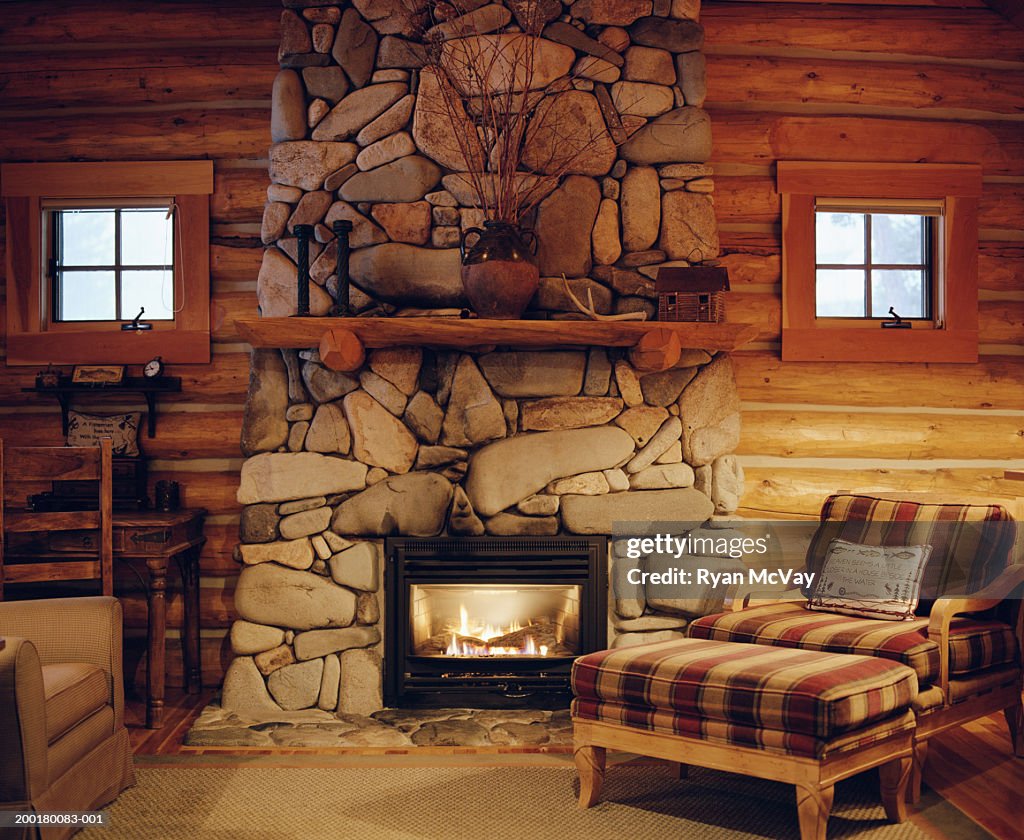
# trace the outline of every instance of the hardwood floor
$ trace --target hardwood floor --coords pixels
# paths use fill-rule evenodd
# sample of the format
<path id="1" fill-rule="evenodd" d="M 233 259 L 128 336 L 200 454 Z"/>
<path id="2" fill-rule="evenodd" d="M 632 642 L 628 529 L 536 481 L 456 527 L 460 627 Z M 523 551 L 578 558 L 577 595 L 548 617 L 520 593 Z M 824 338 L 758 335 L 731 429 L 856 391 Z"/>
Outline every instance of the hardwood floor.
<path id="1" fill-rule="evenodd" d="M 234 757 L 276 756 L 281 759 L 280 766 L 326 766 L 348 757 L 347 763 L 371 763 L 376 766 L 389 763 L 462 764 L 510 763 L 528 765 L 572 762 L 567 750 L 507 749 L 496 755 L 494 748 L 449 748 L 437 747 L 387 750 L 362 748 L 321 750 L 193 749 L 183 746 L 183 739 L 192 722 L 217 692 L 209 688 L 196 695 L 188 695 L 179 689 L 168 689 L 165 710 L 166 725 L 160 730 L 145 729 L 145 705 L 139 698 L 129 698 L 126 704 L 126 717 L 134 753 L 143 761 L 167 762 L 169 757 L 194 757 L 212 761 Z M 1001 714 L 977 720 L 932 739 L 925 777 L 927 787 L 997 838 L 1015 840 L 1024 836 L 1020 821 L 1020 803 L 1024 797 L 1024 760 L 1013 757 L 1004 719 Z M 962 836 L 958 831 L 947 835 L 912 814 L 911 818 L 927 834 L 939 838 Z M 618 760 L 633 760 L 625 756 Z"/>
<path id="2" fill-rule="evenodd" d="M 125 707 L 125 719 L 135 756 L 177 755 L 183 751 L 183 740 L 191 724 L 218 692 L 214 689 L 203 689 L 199 694 L 189 695 L 181 688 L 167 688 L 165 699 L 165 725 L 162 729 L 152 730 L 146 728 L 146 704 L 144 699 L 128 692 Z"/>

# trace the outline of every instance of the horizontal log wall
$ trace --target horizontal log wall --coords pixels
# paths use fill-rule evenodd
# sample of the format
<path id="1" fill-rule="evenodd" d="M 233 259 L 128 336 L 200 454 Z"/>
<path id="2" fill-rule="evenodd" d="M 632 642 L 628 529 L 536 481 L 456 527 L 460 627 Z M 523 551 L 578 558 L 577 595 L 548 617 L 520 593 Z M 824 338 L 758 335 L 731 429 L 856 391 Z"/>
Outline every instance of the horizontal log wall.
<path id="1" fill-rule="evenodd" d="M 1024 32 L 981 4 L 961 8 L 925 2 L 834 5 L 710 0 L 702 9 L 708 67 L 708 102 L 715 137 L 716 205 L 723 247 L 733 283 L 728 317 L 759 324 L 759 344 L 735 357 L 744 406 L 741 451 L 747 474 L 744 512 L 813 516 L 828 493 L 843 489 L 933 492 L 948 496 L 1014 496 L 1016 487 L 1002 478 L 1004 466 L 1024 464 L 1024 105 Z M 981 163 L 985 177 L 980 210 L 979 295 L 981 358 L 977 365 L 780 362 L 780 201 L 775 189 L 775 162 L 788 159 Z"/>
<path id="2" fill-rule="evenodd" d="M 1006 495 L 1014 489 L 1000 479 L 1004 462 L 1024 466 L 1021 416 L 1024 399 L 1024 148 L 1020 106 L 1024 65 L 1021 33 L 981 4 L 945 3 L 843 5 L 707 2 L 702 17 L 707 33 L 709 100 L 715 134 L 716 202 L 731 280 L 730 317 L 759 324 L 758 349 L 737 356 L 737 373 L 745 405 L 742 450 L 748 477 L 745 511 L 811 516 L 827 493 L 840 488 L 932 489 L 937 492 Z M 37 3 L 4 2 L 0 35 L 0 161 L 213 158 L 216 190 L 211 198 L 212 364 L 168 371 L 183 378 L 183 394 L 163 400 L 156 439 L 142 441 L 152 463 L 152 477 L 181 481 L 185 503 L 210 509 L 202 568 L 203 680 L 216 685 L 229 658 L 224 636 L 233 615 L 231 599 L 236 569 L 238 439 L 249 359 L 230 322 L 234 314 L 255 312 L 254 282 L 261 258 L 257 230 L 265 197 L 270 87 L 275 72 L 280 0 L 112 4 L 91 0 L 71 0 L 38 15 Z M 978 365 L 782 364 L 777 356 L 780 321 L 779 200 L 774 188 L 774 161 L 800 159 L 979 161 L 986 169 L 979 260 L 982 358 Z M 36 370 L 8 368 L 0 372 L 0 438 L 29 443 L 60 442 L 56 406 L 19 390 L 32 384 Z M 124 598 L 130 635 L 145 628 L 145 600 L 138 592 Z M 180 594 L 171 592 L 168 611 L 172 637 L 181 622 Z M 172 681 L 180 681 L 181 662 L 172 643 L 168 658 Z M 139 587 L 130 568 L 119 571 L 122 587 Z M 88 404 L 102 410 L 132 406 L 104 399 Z"/>
<path id="3" fill-rule="evenodd" d="M 49 4 L 45 16 L 36 2 L 3 2 L 0 18 L 0 161 L 123 160 L 213 158 L 216 181 L 210 203 L 213 354 L 211 365 L 170 366 L 167 373 L 182 377 L 182 394 L 160 398 L 157 437 L 140 441 L 150 462 L 150 480 L 169 479 L 181 482 L 184 504 L 209 510 L 201 569 L 201 615 L 204 683 L 218 685 L 231 655 L 225 636 L 233 616 L 232 596 L 238 568 L 232 557 L 240 509 L 234 498 L 240 461 L 239 436 L 248 375 L 248 346 L 239 342 L 230 321 L 235 314 L 255 314 L 255 281 L 262 253 L 258 230 L 266 195 L 270 91 L 276 68 L 281 0 L 221 0 L 216 3 L 143 1 L 123 4 L 85 0 Z M 61 443 L 59 415 L 55 401 L 20 392 L 33 384 L 36 368 L 0 368 L 0 439 L 29 444 Z M 138 582 L 146 570 L 121 565 L 117 572 L 129 637 L 144 638 L 146 603 Z M 168 601 L 169 681 L 180 685 L 182 665 L 176 642 L 182 619 L 181 590 L 173 576 Z M 82 411 L 144 410 L 145 405 L 105 396 L 77 402 Z"/>

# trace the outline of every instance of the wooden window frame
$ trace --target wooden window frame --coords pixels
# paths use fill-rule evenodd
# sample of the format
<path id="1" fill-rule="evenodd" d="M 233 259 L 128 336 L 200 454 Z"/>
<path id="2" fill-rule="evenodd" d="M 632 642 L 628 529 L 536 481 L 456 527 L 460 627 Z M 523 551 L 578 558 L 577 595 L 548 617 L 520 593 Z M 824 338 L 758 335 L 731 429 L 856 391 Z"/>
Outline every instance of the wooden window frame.
<path id="1" fill-rule="evenodd" d="M 161 161 L 22 164 L 4 164 L 0 170 L 0 194 L 4 198 L 7 222 L 6 235 L 6 361 L 8 365 L 133 363 L 143 363 L 158 355 L 169 363 L 210 363 L 209 195 L 214 191 L 212 161 Z M 49 318 L 50 284 L 46 277 L 46 256 L 43 239 L 43 200 L 151 198 L 157 196 L 173 196 L 176 207 L 176 235 L 181 243 L 180 260 L 175 261 L 174 298 L 181 306 L 173 321 L 153 321 L 152 331 L 122 332 L 119 322 L 54 322 Z"/>
<path id="2" fill-rule="evenodd" d="M 978 362 L 978 293 L 977 288 L 978 208 L 981 191 L 981 166 L 950 164 L 881 164 L 797 161 L 780 161 L 777 165 L 777 188 L 782 200 L 782 360 L 787 361 Z M 880 319 L 854 320 L 816 317 L 815 197 L 874 199 L 938 199 L 944 201 L 944 214 L 939 218 L 940 259 L 932 277 L 935 285 L 933 319 L 912 322 L 912 329 L 880 329 Z"/>

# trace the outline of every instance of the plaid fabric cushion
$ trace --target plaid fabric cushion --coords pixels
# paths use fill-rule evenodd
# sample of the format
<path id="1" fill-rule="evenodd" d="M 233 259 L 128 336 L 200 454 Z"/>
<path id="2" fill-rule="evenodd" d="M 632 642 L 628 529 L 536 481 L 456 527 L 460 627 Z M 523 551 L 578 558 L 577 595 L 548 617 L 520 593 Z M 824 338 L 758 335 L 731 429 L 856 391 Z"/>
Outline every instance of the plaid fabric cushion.
<path id="1" fill-rule="evenodd" d="M 876 723 L 829 740 L 814 737 L 803 733 L 761 728 L 687 716 L 665 709 L 655 709 L 583 698 L 577 698 L 572 703 L 571 711 L 574 718 L 612 723 L 642 729 L 693 738 L 724 745 L 736 745 L 755 748 L 774 754 L 806 756 L 820 760 L 832 754 L 858 749 L 915 727 L 915 717 L 911 711 L 905 711 Z"/>
<path id="2" fill-rule="evenodd" d="M 917 694 L 917 681 L 913 670 L 883 659 L 700 640 L 685 639 L 591 653 L 575 660 L 572 673 L 573 691 L 579 699 L 616 703 L 652 710 L 663 710 L 699 720 L 716 721 L 746 727 L 796 733 L 827 740 L 906 710 Z"/>
<path id="3" fill-rule="evenodd" d="M 824 561 L 829 543 L 837 538 L 856 543 L 893 546 L 925 544 L 933 546 L 931 556 L 925 568 L 921 591 L 923 596 L 917 615 L 927 615 L 935 592 L 973 592 L 989 582 L 1009 564 L 1016 533 L 1015 525 L 1006 508 L 1000 505 L 926 504 L 907 501 L 885 500 L 863 495 L 834 495 L 826 498 L 820 514 L 821 523 L 808 548 L 806 563 L 808 571 L 819 572 Z M 1000 526 L 983 527 L 978 523 L 1006 523 Z"/>
<path id="4" fill-rule="evenodd" d="M 1019 662 L 1017 641 L 1013 628 L 1002 622 L 977 619 L 969 617 L 959 617 L 952 620 L 950 630 L 949 670 L 951 675 L 963 675 L 1000 665 L 1015 663 Z"/>
<path id="5" fill-rule="evenodd" d="M 938 679 L 939 649 L 937 644 L 926 637 L 928 620 L 924 618 L 901 622 L 870 619 L 809 611 L 803 603 L 779 602 L 700 618 L 690 623 L 688 631 L 691 638 L 750 643 L 808 650 L 872 656 L 901 663 L 914 670 L 922 687 Z"/>

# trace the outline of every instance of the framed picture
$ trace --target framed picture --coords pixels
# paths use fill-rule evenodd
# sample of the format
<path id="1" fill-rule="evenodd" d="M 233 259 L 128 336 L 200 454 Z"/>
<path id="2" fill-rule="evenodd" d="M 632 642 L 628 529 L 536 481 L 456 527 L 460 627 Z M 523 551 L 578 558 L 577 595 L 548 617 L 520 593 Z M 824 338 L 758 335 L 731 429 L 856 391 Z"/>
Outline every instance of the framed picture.
<path id="1" fill-rule="evenodd" d="M 114 385 L 122 383 L 125 369 L 123 365 L 76 365 L 73 370 L 72 383 L 87 385 Z"/>

